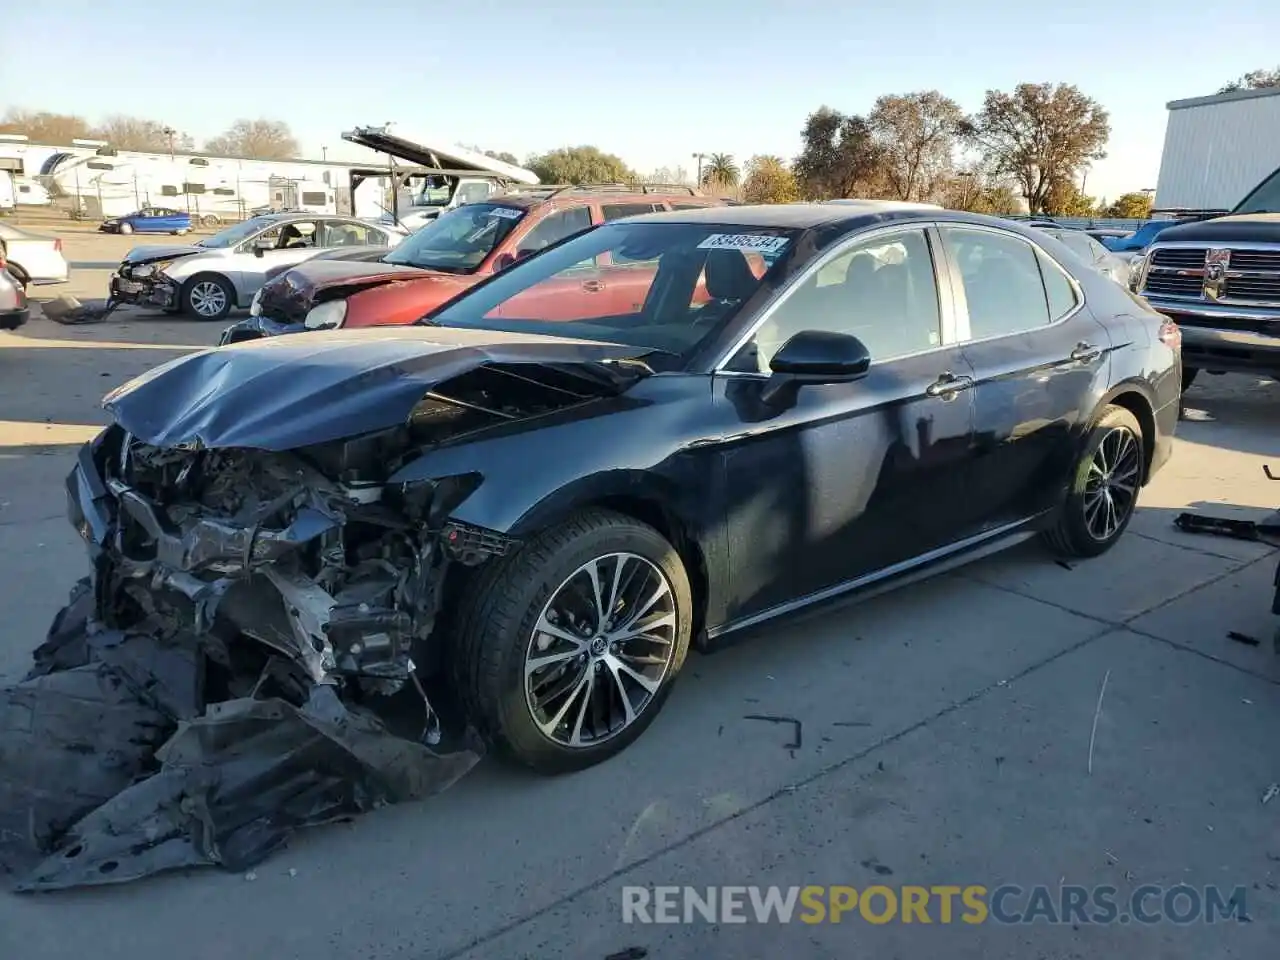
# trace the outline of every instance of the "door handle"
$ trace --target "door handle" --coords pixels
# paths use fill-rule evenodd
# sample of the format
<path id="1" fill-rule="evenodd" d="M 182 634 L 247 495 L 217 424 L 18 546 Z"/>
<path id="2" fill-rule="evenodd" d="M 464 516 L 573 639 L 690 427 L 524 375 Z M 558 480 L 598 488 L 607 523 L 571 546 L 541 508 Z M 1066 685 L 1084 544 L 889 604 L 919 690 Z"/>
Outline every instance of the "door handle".
<path id="1" fill-rule="evenodd" d="M 603 290 L 605 285 L 602 281 L 596 280 L 587 280 L 582 282 L 581 286 L 584 291 L 589 292 L 599 292 Z"/>
<path id="2" fill-rule="evenodd" d="M 949 372 L 943 372 L 936 381 L 927 386 L 925 391 L 928 396 L 941 399 L 945 401 L 952 400 L 961 391 L 974 386 L 973 378 L 966 376 L 956 376 Z"/>
<path id="3" fill-rule="evenodd" d="M 1075 346 L 1068 358 L 1073 362 L 1082 363 L 1090 362 L 1101 356 L 1103 350 L 1085 341 L 1081 341 Z"/>

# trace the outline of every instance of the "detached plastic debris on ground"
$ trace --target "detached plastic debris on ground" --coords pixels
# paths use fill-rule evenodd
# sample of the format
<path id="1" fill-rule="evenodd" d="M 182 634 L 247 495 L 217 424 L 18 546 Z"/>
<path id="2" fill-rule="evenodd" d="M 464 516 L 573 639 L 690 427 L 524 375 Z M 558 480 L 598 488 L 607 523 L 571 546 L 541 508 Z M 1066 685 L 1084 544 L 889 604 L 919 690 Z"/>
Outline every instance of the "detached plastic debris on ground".
<path id="1" fill-rule="evenodd" d="M 346 703 L 333 684 L 304 685 L 280 658 L 262 653 L 261 668 L 250 675 L 210 656 L 213 636 L 148 624 L 126 631 L 99 629 L 93 619 L 94 593 L 84 580 L 55 620 L 27 678 L 0 693 L 0 865 L 18 891 L 42 891 L 126 881 L 169 870 L 210 864 L 239 872 L 264 860 L 298 828 L 342 819 L 386 804 L 425 798 L 453 784 L 478 762 L 482 749 L 474 733 L 464 729 L 452 754 L 431 749 L 412 695 Z"/>

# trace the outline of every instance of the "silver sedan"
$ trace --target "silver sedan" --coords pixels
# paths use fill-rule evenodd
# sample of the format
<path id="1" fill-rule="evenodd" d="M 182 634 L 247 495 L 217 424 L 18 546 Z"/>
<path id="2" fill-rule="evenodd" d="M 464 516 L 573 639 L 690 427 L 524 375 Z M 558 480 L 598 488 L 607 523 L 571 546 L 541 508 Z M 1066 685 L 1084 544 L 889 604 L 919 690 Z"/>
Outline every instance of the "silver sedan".
<path id="1" fill-rule="evenodd" d="M 1129 286 L 1130 276 L 1130 265 L 1127 259 L 1113 253 L 1084 231 L 1064 228 L 1039 227 L 1039 229 L 1059 240 L 1087 264 L 1124 286 Z"/>
<path id="2" fill-rule="evenodd" d="M 67 282 L 69 278 L 69 265 L 62 252 L 62 244 L 60 239 L 30 232 L 6 223 L 0 223 L 0 256 L 7 260 L 9 272 L 24 286 Z"/>

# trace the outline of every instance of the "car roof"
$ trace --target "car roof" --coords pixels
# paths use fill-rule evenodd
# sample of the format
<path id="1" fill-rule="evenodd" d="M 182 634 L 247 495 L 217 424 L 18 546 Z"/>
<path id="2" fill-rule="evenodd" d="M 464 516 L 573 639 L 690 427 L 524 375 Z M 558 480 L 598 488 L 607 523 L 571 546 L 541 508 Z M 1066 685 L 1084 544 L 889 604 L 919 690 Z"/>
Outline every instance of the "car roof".
<path id="1" fill-rule="evenodd" d="M 801 202 L 797 203 L 702 207 L 635 216 L 627 219 L 627 223 L 644 222 L 691 223 L 802 230 L 820 227 L 837 226 L 850 230 L 894 220 L 941 220 L 999 227 L 1010 232 L 1028 234 L 1021 225 L 998 218 L 942 208 L 923 207 L 917 204 L 868 200 L 853 203 Z"/>
<path id="2" fill-rule="evenodd" d="M 529 209 L 539 206 L 545 203 L 590 202 L 598 201 L 606 203 L 651 203 L 665 201 L 679 201 L 717 206 L 722 203 L 719 199 L 673 190 L 630 191 L 611 189 L 593 190 L 589 189 L 559 190 L 551 192 L 540 192 L 535 188 L 497 194 L 477 202 Z"/>

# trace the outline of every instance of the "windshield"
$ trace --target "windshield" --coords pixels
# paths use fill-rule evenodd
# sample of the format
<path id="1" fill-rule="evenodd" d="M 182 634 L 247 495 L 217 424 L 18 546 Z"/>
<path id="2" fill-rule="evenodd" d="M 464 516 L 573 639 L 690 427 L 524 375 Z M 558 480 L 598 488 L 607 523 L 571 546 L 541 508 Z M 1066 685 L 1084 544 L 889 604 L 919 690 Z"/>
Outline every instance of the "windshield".
<path id="1" fill-rule="evenodd" d="M 681 223 L 619 221 L 582 234 L 514 266 L 477 289 L 425 318 L 424 322 L 445 326 L 532 332 L 635 345 L 675 354 L 685 354 L 732 319 L 787 257 L 797 231 L 774 228 Z"/>
<path id="2" fill-rule="evenodd" d="M 1280 213 L 1280 167 L 1249 194 L 1232 212 L 1236 214 L 1259 213 Z"/>
<path id="3" fill-rule="evenodd" d="M 197 246 L 212 248 L 225 248 L 238 245 L 269 225 L 270 221 L 266 218 L 259 217 L 246 220 L 225 229 L 197 243 Z"/>
<path id="4" fill-rule="evenodd" d="M 384 262 L 454 273 L 473 273 L 524 217 L 525 210 L 492 204 L 470 204 L 441 215 L 397 246 L 395 250 L 384 258 Z"/>

